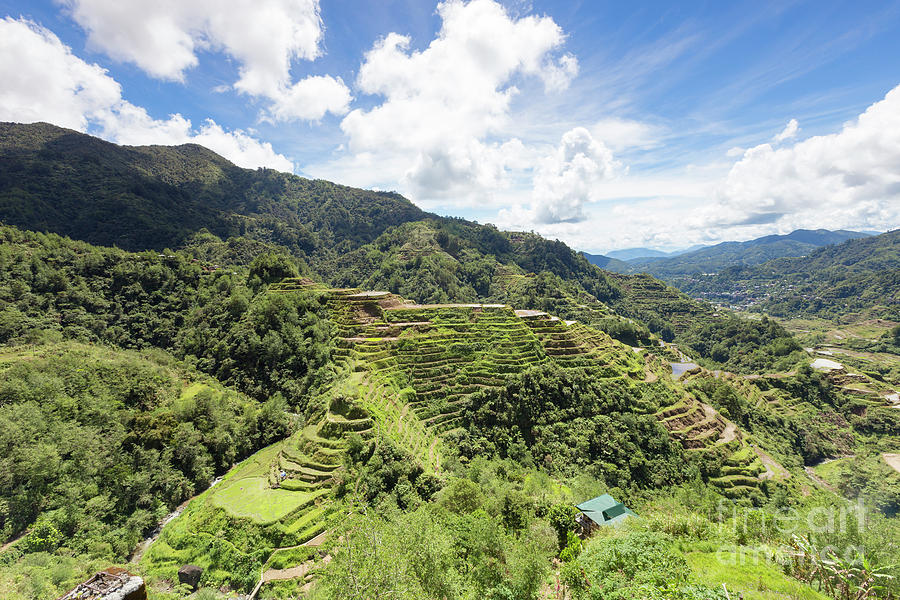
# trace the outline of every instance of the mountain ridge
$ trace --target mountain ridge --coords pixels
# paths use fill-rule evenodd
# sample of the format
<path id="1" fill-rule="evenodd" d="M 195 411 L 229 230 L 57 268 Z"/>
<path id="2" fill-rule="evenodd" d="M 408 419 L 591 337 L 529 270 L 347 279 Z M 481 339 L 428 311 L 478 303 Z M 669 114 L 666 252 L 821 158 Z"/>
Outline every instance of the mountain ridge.
<path id="1" fill-rule="evenodd" d="M 741 242 L 729 241 L 687 252 L 675 256 L 636 258 L 624 262 L 610 262 L 607 268 L 622 273 L 631 273 L 644 272 L 667 280 L 672 283 L 677 283 L 677 278 L 702 273 L 711 273 L 736 265 L 754 265 L 776 258 L 806 255 L 817 248 L 846 241 L 852 239 L 868 237 L 866 233 L 843 230 L 813 230 L 799 229 L 783 235 L 774 234 Z"/>

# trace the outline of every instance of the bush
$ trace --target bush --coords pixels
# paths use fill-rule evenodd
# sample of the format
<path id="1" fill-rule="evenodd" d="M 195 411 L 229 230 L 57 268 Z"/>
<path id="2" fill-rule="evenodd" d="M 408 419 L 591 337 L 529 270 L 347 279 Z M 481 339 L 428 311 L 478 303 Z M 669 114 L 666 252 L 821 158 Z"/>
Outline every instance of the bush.
<path id="1" fill-rule="evenodd" d="M 627 598 L 633 596 L 642 597 L 640 590 L 647 587 L 660 588 L 673 584 L 680 585 L 686 581 L 690 571 L 685 558 L 675 550 L 669 537 L 660 533 L 648 532 L 630 532 L 613 537 L 599 537 L 591 540 L 576 561 L 568 564 L 563 570 L 564 581 L 571 589 L 576 599 L 591 598 Z"/>

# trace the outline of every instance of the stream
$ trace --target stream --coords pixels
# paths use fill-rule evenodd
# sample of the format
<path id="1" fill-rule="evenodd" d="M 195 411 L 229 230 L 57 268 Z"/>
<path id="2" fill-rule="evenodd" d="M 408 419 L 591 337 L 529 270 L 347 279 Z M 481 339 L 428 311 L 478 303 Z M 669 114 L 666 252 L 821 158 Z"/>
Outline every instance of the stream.
<path id="1" fill-rule="evenodd" d="M 177 507 L 174 511 L 165 516 L 152 531 L 149 537 L 140 542 L 134 551 L 130 559 L 131 564 L 139 562 L 145 552 L 158 538 L 163 528 L 174 519 L 180 516 L 190 501 L 206 491 L 206 490 L 190 498 Z M 207 490 L 210 489 L 222 481 L 223 477 L 218 477 L 211 482 Z"/>

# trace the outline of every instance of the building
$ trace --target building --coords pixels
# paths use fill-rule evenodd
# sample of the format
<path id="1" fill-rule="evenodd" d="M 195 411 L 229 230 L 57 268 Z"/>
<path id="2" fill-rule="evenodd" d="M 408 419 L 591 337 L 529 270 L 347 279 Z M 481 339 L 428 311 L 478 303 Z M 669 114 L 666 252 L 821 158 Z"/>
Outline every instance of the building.
<path id="1" fill-rule="evenodd" d="M 575 506 L 580 512 L 576 517 L 576 521 L 579 525 L 580 533 L 583 537 L 589 535 L 600 526 L 613 525 L 620 523 L 629 517 L 637 517 L 635 513 L 609 495 L 605 494 L 587 501 Z"/>

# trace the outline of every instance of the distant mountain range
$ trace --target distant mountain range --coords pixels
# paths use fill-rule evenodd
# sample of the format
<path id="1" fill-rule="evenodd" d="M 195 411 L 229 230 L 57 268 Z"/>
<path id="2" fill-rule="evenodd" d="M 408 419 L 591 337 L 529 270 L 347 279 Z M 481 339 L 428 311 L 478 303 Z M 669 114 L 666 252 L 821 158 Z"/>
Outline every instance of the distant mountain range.
<path id="1" fill-rule="evenodd" d="M 680 288 L 691 295 L 734 306 L 763 311 L 776 316 L 816 316 L 830 318 L 863 312 L 869 316 L 900 320 L 900 229 L 878 235 L 848 240 L 842 243 L 818 248 L 806 256 L 777 258 L 758 265 L 734 266 L 711 275 L 683 276 L 678 283 Z"/>
<path id="2" fill-rule="evenodd" d="M 695 251 L 707 247 L 704 245 L 695 245 L 688 248 L 674 251 L 668 252 L 647 248 L 633 248 L 609 251 L 605 256 L 622 261 L 629 261 L 644 258 L 659 258 L 672 257 Z"/>
<path id="3" fill-rule="evenodd" d="M 691 275 L 716 273 L 728 267 L 757 265 L 776 258 L 805 256 L 817 248 L 840 243 L 852 239 L 868 237 L 869 233 L 850 231 L 808 230 L 800 229 L 785 235 L 770 235 L 743 242 L 725 242 L 711 246 L 675 253 L 660 253 L 656 256 L 638 256 L 642 251 L 659 252 L 645 249 L 634 249 L 612 252 L 605 256 L 584 254 L 587 259 L 601 268 L 620 273 L 647 273 L 676 284 L 680 278 Z"/>

